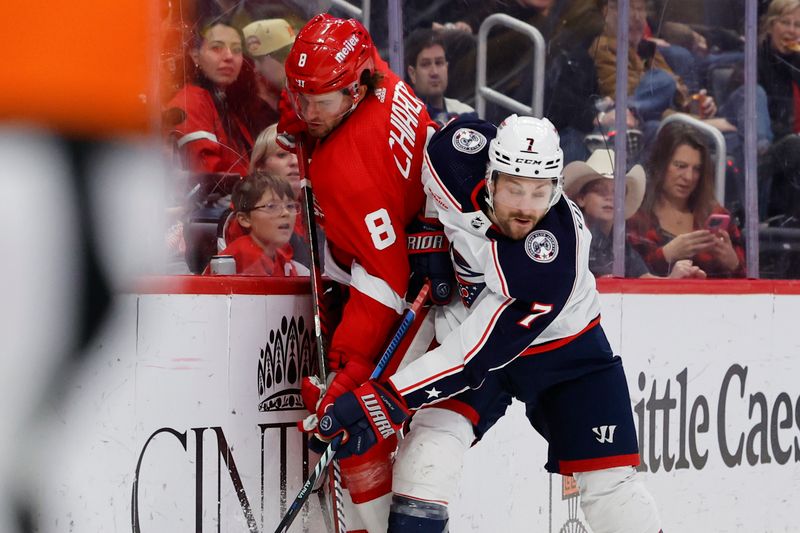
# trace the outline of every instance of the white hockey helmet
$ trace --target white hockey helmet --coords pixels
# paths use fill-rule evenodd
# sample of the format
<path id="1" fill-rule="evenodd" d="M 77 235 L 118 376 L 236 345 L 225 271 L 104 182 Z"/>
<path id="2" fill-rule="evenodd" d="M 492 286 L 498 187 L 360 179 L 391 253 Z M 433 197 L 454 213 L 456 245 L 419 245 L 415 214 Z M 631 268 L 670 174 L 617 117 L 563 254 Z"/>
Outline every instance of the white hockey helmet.
<path id="1" fill-rule="evenodd" d="M 496 137 L 490 141 L 486 178 L 487 202 L 493 208 L 493 194 L 491 185 L 496 180 L 498 172 L 526 178 L 552 180 L 554 185 L 548 209 L 557 203 L 561 196 L 563 184 L 562 174 L 563 164 L 563 153 L 560 147 L 560 138 L 554 126 L 548 119 L 512 114 L 498 126 Z"/>

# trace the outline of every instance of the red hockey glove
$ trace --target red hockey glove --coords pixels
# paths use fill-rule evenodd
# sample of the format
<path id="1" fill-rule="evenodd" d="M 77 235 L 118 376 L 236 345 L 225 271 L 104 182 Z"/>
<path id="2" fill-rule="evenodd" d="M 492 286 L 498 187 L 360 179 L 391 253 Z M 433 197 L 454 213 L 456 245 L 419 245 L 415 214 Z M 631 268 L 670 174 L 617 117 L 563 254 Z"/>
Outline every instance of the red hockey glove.
<path id="1" fill-rule="evenodd" d="M 418 294 L 426 279 L 430 279 L 431 283 L 430 299 L 433 304 L 440 305 L 446 305 L 452 297 L 452 289 L 455 284 L 455 276 L 449 252 L 449 242 L 444 233 L 443 226 L 438 220 L 418 217 L 407 227 L 407 246 L 411 271 L 407 293 L 412 298 Z"/>
<path id="2" fill-rule="evenodd" d="M 368 380 L 373 368 L 372 364 L 353 357 L 345 366 L 336 372 L 335 376 L 329 385 L 317 407 L 316 412 L 320 420 L 324 414 L 327 407 L 331 404 L 339 397 L 345 393 L 353 390 Z"/>
<path id="3" fill-rule="evenodd" d="M 287 94 L 286 89 L 282 89 L 278 107 L 280 116 L 277 125 L 277 144 L 285 150 L 295 153 L 296 147 L 295 140 L 298 135 L 304 134 L 307 130 L 307 124 L 298 116 L 290 102 Z"/>
<path id="4" fill-rule="evenodd" d="M 317 376 L 309 376 L 303 378 L 301 382 L 301 395 L 305 408 L 311 413 L 316 413 L 321 398 L 325 393 L 327 388 L 326 384 L 322 383 Z"/>
<path id="5" fill-rule="evenodd" d="M 331 440 L 338 435 L 342 435 L 342 441 L 337 452 L 337 458 L 344 458 L 365 453 L 377 444 L 394 437 L 407 419 L 410 413 L 402 399 L 394 393 L 389 384 L 385 387 L 375 381 L 369 381 L 353 391 L 344 394 L 331 405 L 320 420 L 318 434 L 323 440 Z"/>
<path id="6" fill-rule="evenodd" d="M 319 420 L 327 407 L 333 404 L 338 397 L 356 388 L 361 383 L 356 383 L 348 374 L 342 372 L 329 375 L 330 384 L 325 386 L 317 376 L 304 377 L 301 384 L 301 395 L 306 409 L 312 413 L 302 420 L 297 422 L 298 430 L 307 433 L 313 433 L 317 431 Z M 313 451 L 320 454 L 327 448 L 327 443 L 320 440 L 315 434 L 309 437 L 308 447 Z"/>

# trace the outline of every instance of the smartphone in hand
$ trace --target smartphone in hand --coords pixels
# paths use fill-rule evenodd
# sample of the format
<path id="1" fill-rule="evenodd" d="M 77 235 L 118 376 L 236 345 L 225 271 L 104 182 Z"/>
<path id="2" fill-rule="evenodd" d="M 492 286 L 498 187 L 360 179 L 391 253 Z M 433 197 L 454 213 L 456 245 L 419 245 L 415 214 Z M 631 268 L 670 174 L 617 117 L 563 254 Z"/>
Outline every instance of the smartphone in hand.
<path id="1" fill-rule="evenodd" d="M 707 219 L 705 224 L 705 228 L 713 233 L 716 233 L 722 230 L 728 230 L 729 225 L 730 221 L 730 216 L 727 214 L 711 214 Z"/>

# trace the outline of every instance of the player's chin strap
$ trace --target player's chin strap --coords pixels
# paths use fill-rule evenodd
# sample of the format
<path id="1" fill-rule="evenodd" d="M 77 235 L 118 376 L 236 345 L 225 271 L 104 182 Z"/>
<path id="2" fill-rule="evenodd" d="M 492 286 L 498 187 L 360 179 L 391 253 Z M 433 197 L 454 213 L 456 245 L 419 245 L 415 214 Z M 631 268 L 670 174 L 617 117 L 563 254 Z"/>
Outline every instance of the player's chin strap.
<path id="1" fill-rule="evenodd" d="M 496 180 L 496 171 L 489 168 L 487 168 L 485 179 L 486 202 L 489 209 L 493 212 L 494 210 L 494 203 L 493 192 L 494 184 Z"/>

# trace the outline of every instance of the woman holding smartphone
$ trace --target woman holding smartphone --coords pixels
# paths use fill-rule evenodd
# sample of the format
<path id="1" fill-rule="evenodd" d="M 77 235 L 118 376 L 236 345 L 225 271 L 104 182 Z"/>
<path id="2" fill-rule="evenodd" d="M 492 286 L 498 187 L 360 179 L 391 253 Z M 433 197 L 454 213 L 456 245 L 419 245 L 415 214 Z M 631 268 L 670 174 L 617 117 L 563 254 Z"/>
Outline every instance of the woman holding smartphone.
<path id="1" fill-rule="evenodd" d="M 715 201 L 713 174 L 708 145 L 700 132 L 685 123 L 673 122 L 664 126 L 656 138 L 653 151 L 647 166 L 648 182 L 641 208 L 627 223 L 628 239 L 644 259 L 653 274 L 667 276 L 675 262 L 689 258 L 711 278 L 745 277 L 744 245 L 741 233 L 727 210 Z"/>

